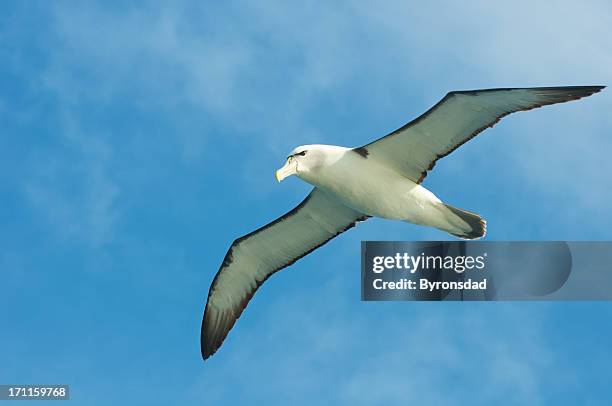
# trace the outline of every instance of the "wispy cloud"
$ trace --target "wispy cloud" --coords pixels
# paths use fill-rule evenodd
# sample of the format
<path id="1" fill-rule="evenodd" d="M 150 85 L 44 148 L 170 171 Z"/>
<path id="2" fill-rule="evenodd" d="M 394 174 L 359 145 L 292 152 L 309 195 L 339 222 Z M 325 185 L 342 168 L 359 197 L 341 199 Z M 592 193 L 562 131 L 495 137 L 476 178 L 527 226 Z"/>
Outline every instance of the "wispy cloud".
<path id="1" fill-rule="evenodd" d="M 81 241 L 93 247 L 99 247 L 113 239 L 113 230 L 118 214 L 115 203 L 120 193 L 120 186 L 109 176 L 109 167 L 112 157 L 112 149 L 98 134 L 85 133 L 68 113 L 64 118 L 58 146 L 51 149 L 45 148 L 35 150 L 29 157 L 29 173 L 25 174 L 24 185 L 26 195 L 33 206 L 44 218 L 60 238 L 72 242 Z"/>

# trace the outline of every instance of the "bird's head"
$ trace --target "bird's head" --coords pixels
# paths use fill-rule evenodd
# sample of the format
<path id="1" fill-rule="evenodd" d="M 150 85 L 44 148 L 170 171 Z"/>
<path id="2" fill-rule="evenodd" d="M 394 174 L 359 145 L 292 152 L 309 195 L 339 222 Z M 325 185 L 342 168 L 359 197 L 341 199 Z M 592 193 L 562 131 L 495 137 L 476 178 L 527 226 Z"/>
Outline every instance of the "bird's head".
<path id="1" fill-rule="evenodd" d="M 303 175 L 307 175 L 315 171 L 325 163 L 327 157 L 326 146 L 322 145 L 303 145 L 305 146 L 300 146 L 291 151 L 287 158 L 284 166 L 276 171 L 276 178 L 278 182 L 292 175 L 296 175 L 300 177 Z"/>

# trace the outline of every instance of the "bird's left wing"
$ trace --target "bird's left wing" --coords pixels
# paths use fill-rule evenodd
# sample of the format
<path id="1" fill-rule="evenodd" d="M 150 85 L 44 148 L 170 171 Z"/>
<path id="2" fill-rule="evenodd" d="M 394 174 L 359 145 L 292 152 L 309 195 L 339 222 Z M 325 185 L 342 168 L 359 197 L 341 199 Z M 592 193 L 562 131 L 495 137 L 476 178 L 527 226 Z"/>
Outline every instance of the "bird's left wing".
<path id="1" fill-rule="evenodd" d="M 437 160 L 449 154 L 457 148 L 474 137 L 487 128 L 491 127 L 505 116 L 514 112 L 529 110 L 547 105 L 579 99 L 600 91 L 605 86 L 571 86 L 565 87 L 515 88 L 486 89 L 467 91 L 454 91 L 449 93 L 435 105 L 422 115 L 399 129 L 365 146 L 354 150 L 366 159 L 375 159 L 393 168 L 415 182 L 420 183 L 434 166 Z"/>
<path id="2" fill-rule="evenodd" d="M 354 226 L 357 222 L 366 220 L 368 216 L 343 205 L 318 188 L 314 188 L 304 201 L 285 215 L 253 232 L 234 241 L 226 255 L 221 266 L 212 283 L 209 292 L 201 329 L 201 351 L 205 360 L 216 352 L 255 292 L 264 281 L 274 273 L 290 265 L 343 232 Z"/>

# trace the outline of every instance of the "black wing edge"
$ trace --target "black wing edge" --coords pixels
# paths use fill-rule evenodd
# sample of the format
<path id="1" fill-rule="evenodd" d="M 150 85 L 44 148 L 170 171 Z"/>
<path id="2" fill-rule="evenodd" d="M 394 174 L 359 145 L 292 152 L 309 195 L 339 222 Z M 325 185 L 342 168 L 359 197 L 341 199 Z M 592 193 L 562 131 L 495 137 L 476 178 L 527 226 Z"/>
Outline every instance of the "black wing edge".
<path id="1" fill-rule="evenodd" d="M 503 88 L 494 88 L 475 90 L 453 91 L 447 93 L 444 97 L 428 110 L 416 118 L 401 127 L 382 137 L 361 147 L 355 148 L 352 150 L 364 157 L 367 157 L 369 153 L 367 147 L 372 144 L 383 139 L 397 134 L 418 123 L 426 118 L 445 102 L 457 94 L 466 95 L 476 95 L 483 93 L 502 91 L 525 90 L 540 90 L 544 91 L 548 90 L 567 91 L 569 98 L 562 100 L 565 102 L 583 98 L 599 92 L 605 88 L 605 85 L 595 85 L 593 86 L 569 86 L 553 87 Z M 428 171 L 432 170 L 438 160 L 448 155 L 461 146 L 472 139 L 486 129 L 492 127 L 496 124 L 503 118 L 514 112 L 512 111 L 497 117 L 493 122 L 478 129 L 462 142 L 454 146 L 448 151 L 443 154 L 438 155 L 431 163 L 427 170 L 422 172 L 417 182 L 420 185 L 426 176 Z M 541 103 L 519 111 L 526 111 L 552 104 L 558 103 L 561 101 L 552 101 L 549 103 Z M 577 92 L 573 96 L 571 92 Z"/>
<path id="2" fill-rule="evenodd" d="M 290 217 L 296 213 L 310 200 L 311 196 L 315 189 L 313 189 L 309 195 L 296 207 L 282 216 L 252 232 L 235 240 L 231 245 L 225 257 L 219 270 L 215 276 L 211 285 L 207 299 L 201 329 L 200 345 L 202 358 L 206 360 L 214 354 L 220 347 L 237 320 L 238 320 L 249 302 L 259 287 L 271 276 L 277 272 L 291 265 L 297 261 L 325 244 L 337 236 L 353 227 L 359 222 L 367 220 L 370 216 L 365 215 L 359 218 L 340 231 L 330 237 L 318 245 L 310 249 L 298 257 L 273 270 L 262 280 L 256 281 L 256 285 L 246 296 L 238 306 L 227 313 L 223 314 L 223 320 L 214 324 L 217 327 L 224 327 L 220 330 L 206 332 L 206 328 L 212 323 L 208 309 L 208 302 L 215 286 L 219 275 L 232 261 L 232 254 L 234 247 L 246 239 Z"/>

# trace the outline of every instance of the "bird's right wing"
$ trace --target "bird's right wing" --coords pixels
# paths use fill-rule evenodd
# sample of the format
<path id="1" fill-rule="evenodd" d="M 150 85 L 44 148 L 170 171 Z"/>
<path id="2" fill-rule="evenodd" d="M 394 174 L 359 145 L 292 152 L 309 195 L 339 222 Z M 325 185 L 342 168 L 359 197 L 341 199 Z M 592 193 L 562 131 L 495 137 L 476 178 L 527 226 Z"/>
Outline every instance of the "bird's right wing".
<path id="1" fill-rule="evenodd" d="M 318 188 L 314 188 L 305 200 L 292 210 L 273 222 L 253 232 L 234 241 L 226 255 L 222 264 L 211 285 L 203 319 L 201 333 L 201 351 L 205 360 L 216 352 L 257 289 L 272 274 L 288 266 L 353 226 L 358 222 L 366 220 L 367 216 L 344 205 L 329 196 Z"/>
<path id="2" fill-rule="evenodd" d="M 565 87 L 515 88 L 486 89 L 467 91 L 454 91 L 449 93 L 435 105 L 422 115 L 395 131 L 365 146 L 354 150 L 365 158 L 377 160 L 393 168 L 415 182 L 420 183 L 434 166 L 437 160 L 449 154 L 457 148 L 474 137 L 487 128 L 491 127 L 505 116 L 511 113 L 582 98 L 600 91 L 605 86 L 573 86 Z"/>

